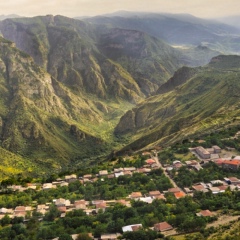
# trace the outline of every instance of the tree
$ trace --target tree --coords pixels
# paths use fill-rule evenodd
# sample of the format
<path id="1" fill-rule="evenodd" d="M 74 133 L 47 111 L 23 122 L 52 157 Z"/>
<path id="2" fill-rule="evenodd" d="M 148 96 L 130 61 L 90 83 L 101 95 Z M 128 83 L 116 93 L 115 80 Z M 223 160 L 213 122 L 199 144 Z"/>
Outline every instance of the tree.
<path id="1" fill-rule="evenodd" d="M 9 216 L 7 215 L 5 215 L 1 220 L 0 222 L 2 226 L 6 226 L 6 225 L 10 224 L 11 220 Z"/>
<path id="2" fill-rule="evenodd" d="M 72 240 L 72 238 L 69 234 L 65 233 L 63 233 L 63 234 L 59 236 L 59 240 Z"/>

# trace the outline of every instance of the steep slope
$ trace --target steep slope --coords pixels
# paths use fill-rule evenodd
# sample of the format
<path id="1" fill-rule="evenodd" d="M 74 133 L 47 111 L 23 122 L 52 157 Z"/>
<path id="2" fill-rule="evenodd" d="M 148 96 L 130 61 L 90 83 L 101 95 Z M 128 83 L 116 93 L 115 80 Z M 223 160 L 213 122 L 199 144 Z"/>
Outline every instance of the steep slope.
<path id="1" fill-rule="evenodd" d="M 208 132 L 214 131 L 221 127 L 226 126 L 234 121 L 239 123 L 240 103 L 240 56 L 219 56 L 214 58 L 207 66 L 194 69 L 188 68 L 184 68 L 176 72 L 176 73 L 169 83 L 164 84 L 159 90 L 159 94 L 148 99 L 135 108 L 127 112 L 121 119 L 115 130 L 115 134 L 119 137 L 128 137 L 130 143 L 123 151 L 130 149 L 138 149 L 146 146 L 150 144 L 167 144 L 182 140 L 182 139 Z"/>
<path id="2" fill-rule="evenodd" d="M 16 43 L 18 48 L 32 56 L 37 63 L 42 66 L 53 76 L 69 87 L 74 89 L 80 92 L 84 91 L 90 94 L 93 94 L 103 99 L 114 98 L 120 98 L 135 103 L 142 99 L 144 96 L 157 89 L 160 84 L 168 79 L 179 66 L 179 62 L 177 56 L 171 47 L 147 36 L 135 31 L 114 30 L 116 32 L 109 31 L 107 27 L 102 28 L 85 22 L 60 16 L 47 16 L 41 17 L 18 19 L 7 19 L 0 24 L 0 28 L 4 37 Z M 130 56 L 124 58 L 132 57 L 136 60 L 136 64 L 131 66 L 133 61 L 122 59 L 115 63 L 116 47 L 109 48 L 108 41 L 113 35 L 116 37 L 112 39 L 112 47 L 116 38 L 118 43 L 126 46 L 126 38 L 134 39 L 133 44 L 139 41 L 145 54 L 145 60 L 148 56 L 148 61 L 143 61 L 137 56 L 139 48 L 132 49 Z M 139 69 L 150 67 L 154 70 L 154 78 L 149 74 L 139 77 Z M 153 59 L 152 52 L 154 47 L 159 48 L 155 54 L 161 52 L 165 54 L 159 54 Z M 138 41 L 135 36 L 136 34 L 141 37 Z M 126 54 L 123 48 L 122 55 Z M 149 90 L 148 83 L 152 86 Z M 109 54 L 112 49 L 113 53 Z"/>
<path id="3" fill-rule="evenodd" d="M 24 169 L 36 173 L 54 171 L 69 166 L 74 162 L 78 160 L 78 164 L 85 159 L 102 155 L 108 153 L 108 148 L 111 141 L 111 137 L 108 133 L 113 128 L 112 123 L 122 115 L 131 105 L 127 103 L 117 103 L 111 102 L 107 103 L 96 99 L 91 99 L 80 93 L 75 94 L 37 65 L 31 57 L 15 48 L 14 43 L 2 38 L 0 40 L 0 125 L 1 147 L 16 154 L 20 159 L 26 159 L 26 164 L 22 164 L 20 168 L 17 165 L 15 170 L 19 171 Z M 8 167 L 7 162 L 2 161 L 2 167 Z"/>
<path id="4" fill-rule="evenodd" d="M 107 57 L 117 62 L 133 76 L 141 90 L 147 95 L 148 95 L 157 90 L 160 84 L 164 83 L 172 75 L 174 70 L 180 66 L 180 61 L 178 60 L 180 56 L 179 52 L 160 40 L 149 36 L 142 32 L 117 28 L 109 30 L 107 33 L 100 35 L 99 48 Z"/>

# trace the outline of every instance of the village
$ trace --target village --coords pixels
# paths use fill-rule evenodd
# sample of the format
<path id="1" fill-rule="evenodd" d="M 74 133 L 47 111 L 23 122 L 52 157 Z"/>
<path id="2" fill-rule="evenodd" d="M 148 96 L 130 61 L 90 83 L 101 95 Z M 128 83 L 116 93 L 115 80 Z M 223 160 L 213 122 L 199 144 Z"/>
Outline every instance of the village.
<path id="1" fill-rule="evenodd" d="M 221 194 L 227 191 L 231 191 L 235 192 L 240 190 L 240 179 L 233 176 L 226 176 L 222 179 L 215 179 L 208 182 L 198 182 L 189 187 L 179 187 L 173 179 L 171 175 L 172 171 L 176 172 L 184 166 L 188 170 L 197 172 L 204 168 L 208 162 L 214 162 L 219 168 L 231 170 L 232 172 L 237 171 L 240 165 L 240 156 L 228 156 L 224 158 L 220 147 L 214 146 L 208 149 L 198 146 L 198 147 L 188 149 L 192 155 L 197 157 L 196 159 L 183 161 L 175 160 L 170 164 L 162 164 L 158 156 L 157 150 L 141 153 L 143 161 L 143 165 L 139 167 L 130 166 L 115 168 L 115 165 L 107 169 L 102 169 L 96 174 L 86 174 L 78 177 L 76 174 L 66 175 L 51 182 L 41 184 L 39 183 L 28 183 L 24 186 L 20 185 L 13 185 L 5 187 L 14 193 L 29 191 L 42 192 L 53 191 L 60 188 L 67 188 L 73 183 L 77 182 L 82 186 L 90 185 L 95 183 L 102 184 L 113 179 L 120 179 L 124 176 L 130 179 L 137 174 L 148 176 L 155 172 L 161 174 L 160 169 L 164 178 L 168 181 L 168 188 L 161 191 L 158 189 L 153 189 L 150 191 L 133 191 L 128 195 L 119 197 L 116 199 L 94 199 L 88 200 L 83 198 L 77 199 L 54 198 L 49 202 L 38 204 L 36 200 L 27 206 L 18 205 L 14 208 L 7 208 L 3 206 L 0 210 L 0 220 L 7 216 L 11 219 L 16 218 L 22 218 L 24 222 L 28 222 L 34 212 L 40 213 L 38 217 L 39 221 L 43 221 L 44 217 L 51 207 L 55 206 L 60 213 L 59 218 L 65 218 L 69 212 L 80 210 L 84 212 L 88 216 L 100 214 L 104 213 L 107 209 L 117 205 L 121 205 L 125 207 L 130 208 L 134 202 L 141 202 L 152 205 L 153 201 L 159 200 L 164 203 L 169 202 L 169 198 L 173 198 L 177 201 L 182 198 L 188 197 L 192 198 L 196 192 L 217 194 Z M 136 222 L 133 224 L 121 226 L 122 232 L 108 233 L 102 233 L 99 237 L 95 238 L 92 233 L 88 233 L 91 239 L 118 239 L 123 232 L 136 231 L 143 228 L 142 222 Z M 177 234 L 176 228 L 166 221 L 153 223 L 149 228 L 157 232 L 161 232 L 165 236 Z M 206 209 L 200 209 L 195 213 L 198 217 L 218 219 L 219 212 Z M 72 239 L 77 239 L 78 234 L 72 234 Z M 60 238 L 56 237 L 51 239 L 56 240 Z"/>

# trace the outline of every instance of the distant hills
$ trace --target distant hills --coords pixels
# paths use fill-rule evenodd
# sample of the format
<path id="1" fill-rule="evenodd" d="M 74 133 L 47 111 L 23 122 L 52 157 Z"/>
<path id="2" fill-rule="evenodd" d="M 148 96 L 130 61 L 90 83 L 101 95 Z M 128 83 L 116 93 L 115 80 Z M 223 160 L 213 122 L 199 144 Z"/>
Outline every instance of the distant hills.
<path id="1" fill-rule="evenodd" d="M 32 174 L 39 174 L 70 169 L 94 163 L 109 155 L 112 151 L 142 148 L 153 144 L 167 144 L 223 126 L 237 119 L 238 90 L 239 56 L 222 56 L 221 53 L 237 52 L 239 47 L 238 37 L 238 29 L 217 22 L 199 19 L 189 15 L 121 13 L 121 16 L 102 16 L 80 20 L 50 15 L 31 18 L 9 18 L 0 22 L 1 37 L 0 43 L 0 151 L 3 155 L 0 171 L 4 176 L 26 171 Z"/>

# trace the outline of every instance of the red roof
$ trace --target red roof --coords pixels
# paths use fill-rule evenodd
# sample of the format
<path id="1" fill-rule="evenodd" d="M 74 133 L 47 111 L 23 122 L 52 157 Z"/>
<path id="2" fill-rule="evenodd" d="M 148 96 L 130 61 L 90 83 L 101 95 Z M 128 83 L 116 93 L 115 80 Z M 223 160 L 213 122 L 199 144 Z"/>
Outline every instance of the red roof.
<path id="1" fill-rule="evenodd" d="M 147 159 L 145 162 L 148 164 L 150 164 L 150 165 L 155 163 L 155 160 L 151 159 Z"/>
<path id="2" fill-rule="evenodd" d="M 165 231 L 173 229 L 173 227 L 169 224 L 166 222 L 160 222 L 162 223 L 158 223 L 154 225 L 154 230 L 159 231 Z"/>
<path id="3" fill-rule="evenodd" d="M 240 165 L 240 161 L 238 160 L 226 160 L 222 163 L 224 164 L 233 165 L 238 165 L 236 166 Z"/>
<path id="4" fill-rule="evenodd" d="M 174 193 L 174 194 L 177 199 L 180 198 L 184 197 L 187 195 L 183 192 L 178 192 Z"/>

